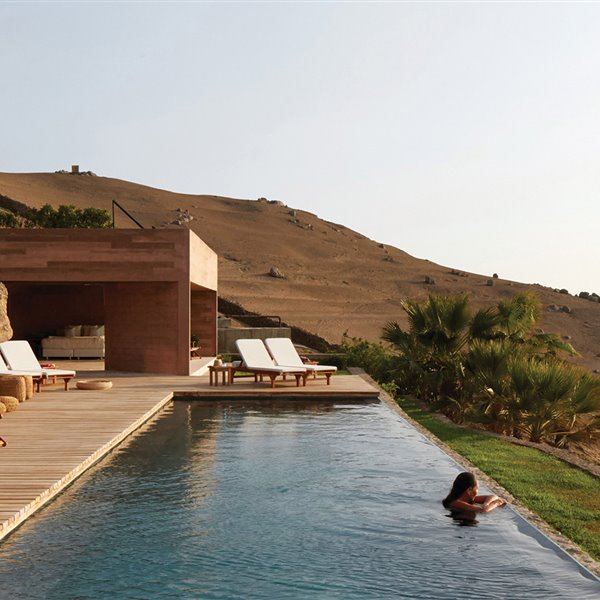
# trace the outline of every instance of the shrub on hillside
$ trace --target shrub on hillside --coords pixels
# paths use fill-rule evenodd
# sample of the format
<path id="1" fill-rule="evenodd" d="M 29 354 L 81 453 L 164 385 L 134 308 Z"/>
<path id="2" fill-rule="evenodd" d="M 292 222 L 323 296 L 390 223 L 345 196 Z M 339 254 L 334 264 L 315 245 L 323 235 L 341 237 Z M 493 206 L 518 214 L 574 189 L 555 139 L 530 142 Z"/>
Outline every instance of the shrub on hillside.
<path id="1" fill-rule="evenodd" d="M 342 368 L 355 367 L 363 368 L 370 375 L 380 383 L 385 383 L 393 380 L 394 362 L 394 358 L 390 352 L 380 344 L 374 343 L 360 338 L 344 336 L 340 349 L 343 353 Z"/>
<path id="2" fill-rule="evenodd" d="M 0 210 L 0 228 L 15 228 L 19 226 L 19 221 L 17 217 L 11 212 Z"/>
<path id="3" fill-rule="evenodd" d="M 109 211 L 92 207 L 80 209 L 72 205 L 60 205 L 57 210 L 48 204 L 46 204 L 39 209 L 31 208 L 20 215 L 7 211 L 0 211 L 0 227 L 9 228 L 106 228 L 113 226 Z"/>
<path id="4" fill-rule="evenodd" d="M 46 228 L 106 228 L 112 225 L 110 214 L 106 210 L 95 208 L 89 208 L 79 209 L 72 205 L 62 205 L 55 209 L 47 203 L 38 210 L 33 209 L 30 219 L 37 227 Z"/>

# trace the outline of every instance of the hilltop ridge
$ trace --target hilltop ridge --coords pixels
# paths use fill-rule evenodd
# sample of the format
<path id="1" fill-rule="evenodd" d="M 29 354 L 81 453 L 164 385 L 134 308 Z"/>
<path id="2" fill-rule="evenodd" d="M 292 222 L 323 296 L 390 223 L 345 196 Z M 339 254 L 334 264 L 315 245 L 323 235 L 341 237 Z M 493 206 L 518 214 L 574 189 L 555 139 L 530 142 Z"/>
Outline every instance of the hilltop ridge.
<path id="1" fill-rule="evenodd" d="M 473 308 L 490 305 L 520 292 L 533 291 L 543 304 L 542 329 L 563 335 L 582 355 L 575 361 L 593 370 L 600 368 L 600 304 L 537 285 L 530 285 L 482 274 L 467 273 L 412 256 L 398 248 L 382 244 L 344 226 L 320 219 L 317 215 L 287 206 L 280 201 L 238 199 L 209 195 L 181 194 L 113 178 L 55 173 L 0 173 L 0 194 L 6 203 L 11 201 L 38 208 L 44 204 L 72 204 L 79 208 L 94 207 L 110 210 L 113 198 L 146 227 L 189 227 L 219 254 L 219 293 L 221 297 L 259 314 L 280 315 L 283 321 L 311 332 L 332 343 L 339 343 L 344 333 L 377 341 L 384 323 L 393 320 L 405 323 L 401 303 L 402 299 L 419 299 L 431 294 L 468 294 Z M 117 213 L 116 226 L 134 226 L 125 217 Z"/>

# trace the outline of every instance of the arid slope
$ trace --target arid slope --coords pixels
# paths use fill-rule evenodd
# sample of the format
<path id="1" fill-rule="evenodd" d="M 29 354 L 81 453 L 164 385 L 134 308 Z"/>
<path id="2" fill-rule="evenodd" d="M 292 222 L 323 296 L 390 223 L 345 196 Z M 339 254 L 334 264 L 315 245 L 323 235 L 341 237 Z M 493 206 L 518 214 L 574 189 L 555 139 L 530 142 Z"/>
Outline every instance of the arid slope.
<path id="1" fill-rule="evenodd" d="M 564 335 L 583 354 L 577 361 L 592 369 L 600 369 L 600 304 L 548 289 L 495 278 L 493 286 L 485 285 L 492 274 L 453 274 L 452 268 L 415 258 L 397 248 L 385 246 L 343 226 L 323 221 L 315 215 L 274 202 L 232 199 L 214 196 L 178 194 L 116 179 L 84 175 L 0 173 L 0 195 L 30 206 L 70 204 L 80 207 L 110 208 L 114 198 L 146 227 L 190 227 L 219 254 L 219 292 L 222 297 L 236 302 L 245 309 L 263 314 L 278 314 L 286 322 L 301 327 L 334 343 L 340 342 L 344 333 L 378 341 L 382 326 L 389 320 L 404 321 L 400 300 L 425 298 L 429 294 L 469 294 L 474 307 L 486 306 L 525 290 L 536 292 L 544 307 L 541 328 Z M 181 225 L 174 223 L 181 215 L 187 210 L 193 219 Z M 271 266 L 279 269 L 286 278 L 275 278 L 268 275 Z M 553 306 L 569 306 L 570 313 L 548 310 Z M 117 226 L 133 226 L 118 214 Z M 435 284 L 425 284 L 425 277 L 433 278 Z"/>

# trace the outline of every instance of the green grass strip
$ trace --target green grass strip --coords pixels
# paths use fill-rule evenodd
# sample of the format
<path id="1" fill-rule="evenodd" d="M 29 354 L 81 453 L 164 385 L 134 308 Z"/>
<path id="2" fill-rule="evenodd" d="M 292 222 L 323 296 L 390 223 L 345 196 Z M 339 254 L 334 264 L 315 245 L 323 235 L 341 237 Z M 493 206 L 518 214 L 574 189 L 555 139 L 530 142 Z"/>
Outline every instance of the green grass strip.
<path id="1" fill-rule="evenodd" d="M 536 449 L 521 446 L 454 425 L 442 422 L 430 413 L 424 411 L 405 398 L 399 398 L 398 403 L 405 412 L 449 446 L 499 483 L 524 505 L 582 548 L 596 560 L 600 560 L 600 479 Z"/>

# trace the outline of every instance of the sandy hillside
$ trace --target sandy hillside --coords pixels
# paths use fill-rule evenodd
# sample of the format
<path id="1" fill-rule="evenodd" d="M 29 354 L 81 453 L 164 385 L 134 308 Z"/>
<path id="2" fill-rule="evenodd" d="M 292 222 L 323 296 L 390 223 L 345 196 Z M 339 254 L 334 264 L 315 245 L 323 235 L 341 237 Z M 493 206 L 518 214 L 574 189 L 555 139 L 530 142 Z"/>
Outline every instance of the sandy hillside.
<path id="1" fill-rule="evenodd" d="M 538 286 L 497 279 L 492 287 L 485 285 L 492 274 L 452 274 L 452 268 L 415 258 L 397 248 L 385 246 L 343 226 L 324 221 L 312 214 L 273 202 L 235 199 L 212 196 L 178 194 L 120 180 L 93 176 L 62 174 L 26 174 L 0 173 L 0 195 L 31 206 L 70 204 L 80 207 L 93 206 L 110 210 L 112 198 L 116 200 L 146 227 L 189 227 L 219 254 L 219 292 L 221 297 L 234 301 L 247 310 L 270 315 L 280 315 L 284 321 L 312 332 L 333 343 L 339 343 L 344 332 L 378 341 L 383 324 L 390 320 L 404 321 L 400 300 L 424 298 L 429 294 L 468 294 L 476 307 L 488 305 L 525 290 L 536 292 L 544 307 L 541 328 L 564 335 L 583 354 L 577 361 L 593 369 L 600 369 L 600 304 Z M 186 210 L 193 219 L 181 225 L 174 223 L 182 214 Z M 275 278 L 267 275 L 272 266 L 278 268 L 286 278 Z M 571 314 L 550 310 L 554 307 L 568 306 Z M 126 220 L 117 215 L 117 226 L 129 226 Z M 425 277 L 433 278 L 435 284 L 425 284 Z"/>

